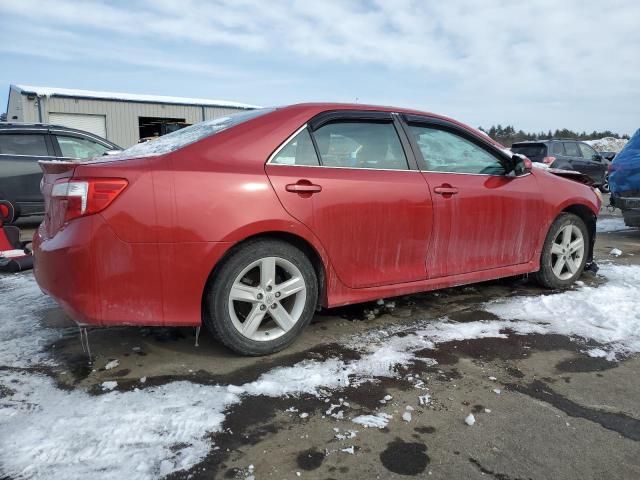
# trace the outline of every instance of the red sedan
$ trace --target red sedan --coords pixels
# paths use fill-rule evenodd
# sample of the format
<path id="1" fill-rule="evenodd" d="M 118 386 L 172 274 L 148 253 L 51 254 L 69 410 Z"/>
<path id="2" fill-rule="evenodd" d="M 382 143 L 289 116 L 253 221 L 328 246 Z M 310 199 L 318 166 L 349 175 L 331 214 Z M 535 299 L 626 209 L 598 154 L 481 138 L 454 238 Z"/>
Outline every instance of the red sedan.
<path id="1" fill-rule="evenodd" d="M 223 344 L 242 354 L 259 355 L 275 352 L 289 345 L 310 321 L 316 308 L 331 307 L 516 275 L 533 274 L 540 283 L 551 288 L 566 287 L 576 280 L 591 259 L 600 201 L 592 187 L 531 167 L 527 160 L 510 154 L 482 133 L 446 117 L 407 109 L 345 104 L 308 104 L 269 109 L 259 109 L 200 123 L 112 156 L 81 163 L 43 163 L 46 216 L 34 239 L 37 283 L 80 325 L 207 326 Z"/>

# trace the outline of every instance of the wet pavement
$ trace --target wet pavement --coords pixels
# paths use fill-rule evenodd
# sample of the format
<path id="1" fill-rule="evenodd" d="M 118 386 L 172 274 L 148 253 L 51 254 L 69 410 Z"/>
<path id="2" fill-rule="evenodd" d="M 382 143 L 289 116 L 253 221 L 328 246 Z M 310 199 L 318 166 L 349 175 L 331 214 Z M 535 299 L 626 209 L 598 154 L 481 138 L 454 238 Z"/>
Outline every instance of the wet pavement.
<path id="1" fill-rule="evenodd" d="M 291 478 L 426 478 L 565 479 L 640 478 L 640 356 L 630 356 L 616 363 L 584 354 L 585 346 L 598 346 L 560 335 L 520 335 L 507 332 L 506 338 L 489 338 L 449 341 L 416 353 L 414 361 L 398 367 L 398 378 L 383 378 L 328 393 L 322 398 L 311 395 L 284 397 L 251 396 L 228 408 L 221 432 L 211 434 L 212 449 L 204 460 L 186 471 L 175 472 L 167 478 Z M 101 396 L 103 381 L 117 381 L 120 392 L 146 387 L 182 380 L 208 385 L 245 384 L 276 368 L 290 366 L 305 360 L 358 359 L 361 353 L 345 345 L 344 339 L 359 333 L 398 329 L 396 335 L 408 334 L 400 328 L 420 320 L 447 317 L 460 323 L 495 319 L 494 315 L 482 309 L 486 301 L 514 296 L 552 294 L 524 279 L 516 278 L 386 300 L 386 305 L 368 304 L 320 312 L 298 342 L 284 352 L 260 359 L 239 357 L 217 344 L 206 331 L 195 348 L 194 329 L 160 328 L 118 328 L 93 330 L 88 334 L 95 364 L 88 365 L 77 335 L 72 331 L 49 348 L 58 366 L 42 368 L 62 389 L 79 389 Z M 599 234 L 596 245 L 597 261 L 640 265 L 640 230 Z M 366 428 L 350 421 L 358 415 L 374 414 L 384 411 L 395 417 L 385 428 Z M 58 308 L 42 311 L 43 324 L 60 328 L 70 324 Z M 344 405 L 345 418 L 333 417 L 329 405 Z M 581 279 L 588 285 L 596 285 L 603 280 L 588 274 Z M 471 427 L 463 421 L 472 412 L 475 422 Z M 624 252 L 616 258 L 609 254 L 614 247 Z M 104 369 L 111 360 L 119 361 L 116 368 Z"/>

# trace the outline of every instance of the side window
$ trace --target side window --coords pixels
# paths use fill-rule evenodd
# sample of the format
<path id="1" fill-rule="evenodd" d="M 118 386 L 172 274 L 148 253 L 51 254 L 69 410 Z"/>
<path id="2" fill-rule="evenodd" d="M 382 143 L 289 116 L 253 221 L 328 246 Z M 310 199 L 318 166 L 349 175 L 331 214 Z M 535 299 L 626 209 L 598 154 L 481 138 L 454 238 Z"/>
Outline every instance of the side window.
<path id="1" fill-rule="evenodd" d="M 504 167 L 496 157 L 475 144 L 453 133 L 446 131 L 423 126 L 411 125 L 410 130 L 413 135 L 425 161 L 430 171 L 498 175 L 506 174 Z"/>
<path id="2" fill-rule="evenodd" d="M 563 144 L 559 142 L 555 142 L 550 145 L 552 145 L 551 149 L 551 153 L 557 155 L 564 155 L 564 151 Z"/>
<path id="3" fill-rule="evenodd" d="M 0 134 L 0 154 L 24 155 L 31 156 L 48 156 L 49 154 L 47 148 L 44 134 L 15 134 Z"/>
<path id="4" fill-rule="evenodd" d="M 598 154 L 597 153 L 593 148 L 586 144 L 580 143 L 578 145 L 579 147 L 583 157 L 590 160 L 597 161 L 594 156 Z"/>
<path id="5" fill-rule="evenodd" d="M 319 163 L 310 135 L 308 129 L 305 128 L 294 137 L 271 159 L 270 163 L 286 165 L 296 165 L 317 166 Z"/>
<path id="6" fill-rule="evenodd" d="M 88 139 L 60 135 L 56 135 L 57 140 L 63 157 L 83 159 L 97 156 L 101 156 L 110 149 L 103 145 Z"/>
<path id="7" fill-rule="evenodd" d="M 577 144 L 574 142 L 566 142 L 565 141 L 564 146 L 566 153 L 566 155 L 576 157 L 580 157 L 581 155 L 578 148 Z"/>
<path id="8" fill-rule="evenodd" d="M 408 163 L 399 138 L 393 123 L 382 123 L 345 121 L 324 125 L 314 132 L 314 137 L 316 141 L 323 166 L 332 167 L 339 167 L 402 170 L 408 170 Z"/>

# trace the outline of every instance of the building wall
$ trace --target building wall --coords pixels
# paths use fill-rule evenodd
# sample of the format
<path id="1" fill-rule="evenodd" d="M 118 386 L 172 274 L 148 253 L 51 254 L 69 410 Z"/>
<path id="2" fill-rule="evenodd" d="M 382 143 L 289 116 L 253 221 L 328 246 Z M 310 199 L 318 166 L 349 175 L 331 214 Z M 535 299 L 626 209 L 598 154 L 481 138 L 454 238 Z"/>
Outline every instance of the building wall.
<path id="1" fill-rule="evenodd" d="M 11 89 L 9 97 L 8 112 L 8 121 L 12 121 L 12 116 L 17 116 L 19 122 L 39 122 L 38 103 L 41 102 L 42 116 L 42 122 L 49 123 L 49 113 L 71 113 L 101 115 L 106 116 L 106 125 L 107 139 L 124 148 L 136 144 L 139 140 L 139 130 L 138 117 L 184 118 L 186 123 L 195 123 L 228 115 L 243 110 L 234 108 L 187 105 L 161 104 L 64 97 L 40 97 L 31 101 L 18 91 Z"/>
<path id="2" fill-rule="evenodd" d="M 139 141 L 139 130 L 138 117 L 184 118 L 186 123 L 196 123 L 203 120 L 203 107 L 199 106 L 164 104 L 138 103 L 134 102 L 85 99 L 80 99 L 64 97 L 51 97 L 44 99 L 43 107 L 44 122 L 48 121 L 48 116 L 50 112 L 63 113 L 70 113 L 106 115 L 106 123 L 107 139 L 125 148 L 135 144 Z M 228 108 L 204 107 L 204 119 L 216 118 L 239 111 L 236 109 Z"/>

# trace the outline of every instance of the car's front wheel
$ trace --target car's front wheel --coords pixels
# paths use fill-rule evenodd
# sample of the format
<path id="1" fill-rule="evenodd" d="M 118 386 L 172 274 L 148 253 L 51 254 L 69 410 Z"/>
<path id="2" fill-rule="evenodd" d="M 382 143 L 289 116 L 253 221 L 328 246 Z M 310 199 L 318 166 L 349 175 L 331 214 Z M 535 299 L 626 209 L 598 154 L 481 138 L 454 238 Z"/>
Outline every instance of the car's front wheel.
<path id="1" fill-rule="evenodd" d="M 318 292 L 317 280 L 313 266 L 304 253 L 294 246 L 278 240 L 261 239 L 248 242 L 236 251 L 221 265 L 209 287 L 207 298 L 207 313 L 204 321 L 217 339 L 236 352 L 246 355 L 264 355 L 276 352 L 288 346 L 310 322 L 316 307 Z"/>
<path id="2" fill-rule="evenodd" d="M 535 275 L 536 280 L 542 285 L 548 288 L 565 288 L 569 286 L 579 278 L 585 267 L 589 242 L 589 234 L 584 221 L 576 215 L 569 213 L 561 213 L 556 219 L 549 230 L 542 250 L 540 269 Z"/>

